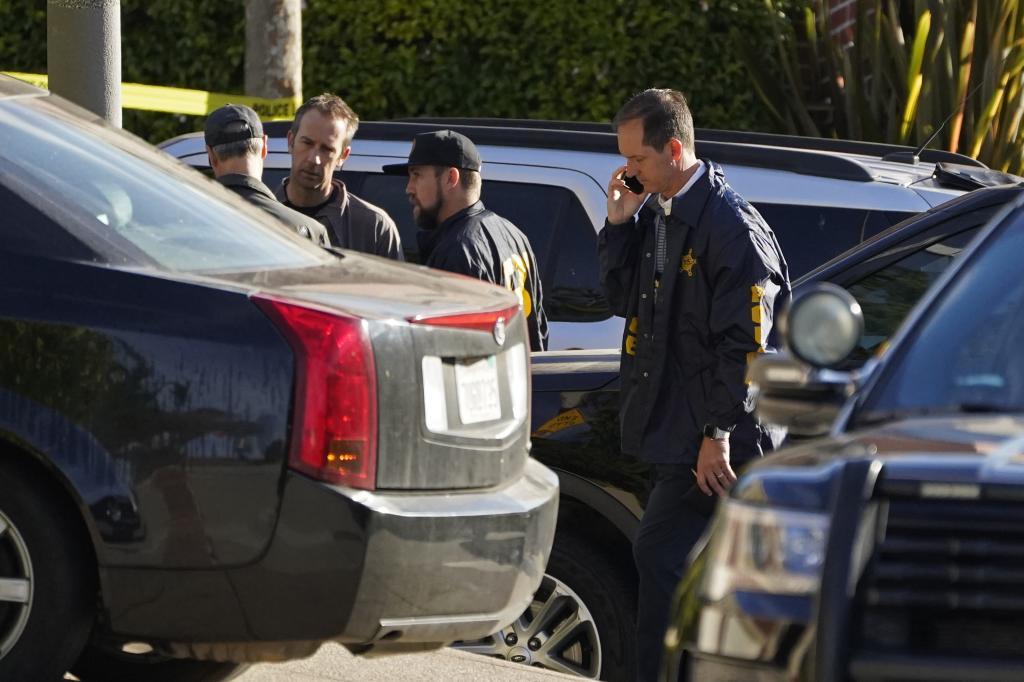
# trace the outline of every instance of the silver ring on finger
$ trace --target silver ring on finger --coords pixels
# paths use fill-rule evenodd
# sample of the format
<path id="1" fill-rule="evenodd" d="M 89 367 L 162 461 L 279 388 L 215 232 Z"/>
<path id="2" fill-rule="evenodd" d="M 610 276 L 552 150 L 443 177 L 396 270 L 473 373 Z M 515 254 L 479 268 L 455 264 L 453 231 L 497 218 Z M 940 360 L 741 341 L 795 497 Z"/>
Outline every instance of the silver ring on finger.
<path id="1" fill-rule="evenodd" d="M 722 479 L 720 478 L 725 478 L 725 476 L 723 473 L 719 472 L 715 474 L 716 477 Z"/>

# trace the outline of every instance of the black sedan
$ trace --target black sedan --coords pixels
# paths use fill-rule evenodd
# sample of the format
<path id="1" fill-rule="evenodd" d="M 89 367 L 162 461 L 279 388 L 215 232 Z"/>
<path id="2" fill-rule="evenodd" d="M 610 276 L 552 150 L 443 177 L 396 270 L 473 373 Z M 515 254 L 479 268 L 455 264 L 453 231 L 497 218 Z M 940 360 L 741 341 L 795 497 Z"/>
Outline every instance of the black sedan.
<path id="1" fill-rule="evenodd" d="M 102 125 L 85 111 L 13 79 L 0 77 L 0 585 L 0 680 L 55 680 L 70 668 L 84 680 L 214 680 L 230 676 L 240 662 L 307 656 L 324 640 L 342 641 L 356 651 L 418 648 L 486 635 L 520 615 L 540 583 L 553 538 L 558 498 L 557 477 L 529 456 L 529 383 L 525 322 L 514 297 L 501 288 L 368 256 L 324 251 L 283 229 L 230 193 L 135 138 Z"/>

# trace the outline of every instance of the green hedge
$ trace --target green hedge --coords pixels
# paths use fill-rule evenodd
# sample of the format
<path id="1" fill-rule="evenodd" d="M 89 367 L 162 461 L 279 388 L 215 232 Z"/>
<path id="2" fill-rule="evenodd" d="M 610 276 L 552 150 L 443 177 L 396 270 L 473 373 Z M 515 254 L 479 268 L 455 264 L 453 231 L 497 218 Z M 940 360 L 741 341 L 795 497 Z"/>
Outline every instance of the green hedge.
<path id="1" fill-rule="evenodd" d="M 770 24 L 770 11 L 763 0 L 563 0 L 488 0 L 381 0 L 373 4 L 351 0 L 308 0 L 304 20 L 304 89 L 307 95 L 329 90 L 343 95 L 363 118 L 427 115 L 532 117 L 577 120 L 608 120 L 632 93 L 649 86 L 677 88 L 689 96 L 698 126 L 762 130 L 772 122 L 756 101 L 740 61 L 737 40 L 762 45 L 764 54 L 772 55 L 773 40 L 764 27 Z"/>
<path id="2" fill-rule="evenodd" d="M 244 16 L 245 4 L 243 0 L 219 0 L 215 2 L 197 2 L 193 0 L 121 0 L 122 58 L 122 81 L 227 92 L 242 92 L 244 79 Z M 0 70 L 46 73 L 46 0 L 0 0 Z M 178 134 L 201 129 L 205 117 L 186 116 L 126 109 L 122 113 L 125 128 L 155 143 Z"/>
<path id="3" fill-rule="evenodd" d="M 764 0 L 567 0 L 560 2 L 529 0 L 381 0 L 371 3 L 348 0 L 307 0 L 304 15 L 304 95 L 328 91 L 342 95 L 364 119 L 424 115 L 532 117 L 577 120 L 608 120 L 631 93 L 650 86 L 679 88 L 689 96 L 698 127 L 771 130 L 774 123 L 755 99 L 739 56 L 739 40 L 771 56 L 770 11 Z M 122 73 L 125 81 L 231 92 L 243 91 L 244 0 L 201 3 L 190 0 L 122 0 Z M 46 71 L 45 0 L 18 3 L 0 0 L 0 70 Z M 200 118 L 124 110 L 124 127 L 153 141 L 202 127 Z"/>

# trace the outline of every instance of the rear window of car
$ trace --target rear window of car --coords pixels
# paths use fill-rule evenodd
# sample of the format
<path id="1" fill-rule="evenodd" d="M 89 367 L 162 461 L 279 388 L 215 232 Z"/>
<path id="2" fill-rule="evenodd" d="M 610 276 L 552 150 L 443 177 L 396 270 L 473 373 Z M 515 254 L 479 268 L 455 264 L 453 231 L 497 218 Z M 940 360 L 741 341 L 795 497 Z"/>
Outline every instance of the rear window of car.
<path id="1" fill-rule="evenodd" d="M 775 233 L 787 262 L 791 279 L 795 279 L 911 215 L 906 213 L 822 206 L 757 203 L 755 206 Z"/>
<path id="2" fill-rule="evenodd" d="M 0 182 L 95 251 L 98 260 L 120 266 L 149 266 L 179 272 L 209 273 L 294 268 L 320 264 L 335 257 L 271 222 L 271 218 L 229 191 L 195 173 L 135 137 L 84 119 L 82 111 L 51 97 L 10 100 L 0 103 Z"/>

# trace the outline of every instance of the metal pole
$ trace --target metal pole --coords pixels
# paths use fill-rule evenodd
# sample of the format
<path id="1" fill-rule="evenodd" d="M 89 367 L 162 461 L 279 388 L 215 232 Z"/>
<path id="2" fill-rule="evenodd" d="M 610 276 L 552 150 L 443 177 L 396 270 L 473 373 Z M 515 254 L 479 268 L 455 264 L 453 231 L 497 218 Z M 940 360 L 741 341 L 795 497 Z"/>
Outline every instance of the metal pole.
<path id="1" fill-rule="evenodd" d="M 302 43 L 301 0 L 246 0 L 245 92 L 249 95 L 269 98 L 302 97 Z"/>
<path id="2" fill-rule="evenodd" d="M 88 109 L 119 128 L 122 124 L 121 91 L 121 55 L 120 0 L 47 0 L 47 65 L 50 90 Z"/>

